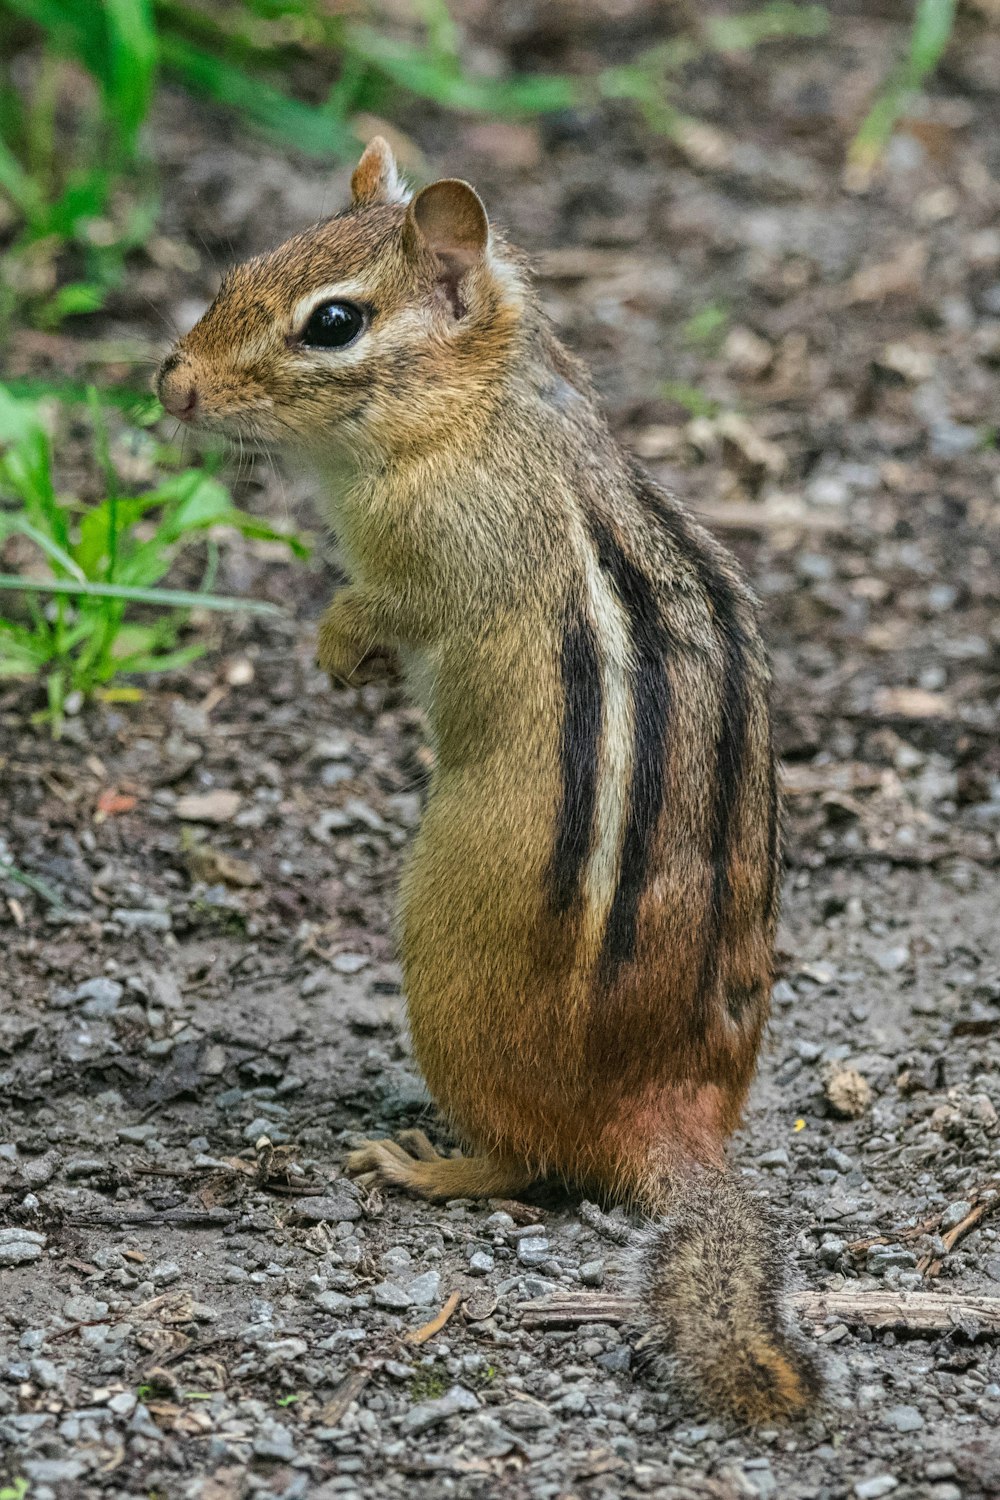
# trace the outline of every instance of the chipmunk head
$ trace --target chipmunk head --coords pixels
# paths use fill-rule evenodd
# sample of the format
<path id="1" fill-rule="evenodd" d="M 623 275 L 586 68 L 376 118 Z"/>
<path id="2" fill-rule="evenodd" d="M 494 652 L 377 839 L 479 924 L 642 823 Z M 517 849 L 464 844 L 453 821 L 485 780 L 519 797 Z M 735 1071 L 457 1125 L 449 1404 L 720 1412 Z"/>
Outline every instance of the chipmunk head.
<path id="1" fill-rule="evenodd" d="M 483 205 L 467 182 L 441 179 L 412 197 L 400 178 L 389 145 L 378 137 L 366 149 L 353 173 L 351 208 L 228 272 L 210 309 L 165 359 L 155 380 L 165 410 L 181 420 L 233 435 L 328 449 L 335 447 L 387 454 L 418 446 L 455 423 L 466 421 L 480 402 L 495 400 L 523 309 L 527 287 L 519 262 L 491 230 Z"/>

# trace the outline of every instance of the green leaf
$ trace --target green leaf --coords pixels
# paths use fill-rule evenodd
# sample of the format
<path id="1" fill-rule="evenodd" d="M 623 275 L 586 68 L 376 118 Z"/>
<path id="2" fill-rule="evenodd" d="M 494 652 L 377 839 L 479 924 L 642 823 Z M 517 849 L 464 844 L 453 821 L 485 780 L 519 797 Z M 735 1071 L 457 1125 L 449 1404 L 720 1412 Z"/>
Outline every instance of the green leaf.
<path id="1" fill-rule="evenodd" d="M 111 557 L 112 515 L 113 507 L 117 512 L 117 527 L 119 532 L 128 530 L 142 517 L 151 504 L 146 497 L 117 499 L 113 505 L 109 499 L 89 509 L 80 523 L 78 540 L 74 548 L 74 555 L 85 577 L 92 578 L 96 577 L 102 565 L 106 566 Z"/>
<path id="2" fill-rule="evenodd" d="M 37 405 L 33 400 L 19 398 L 14 394 L 9 386 L 0 385 L 0 445 L 6 445 L 22 441 L 32 434 L 40 432 L 45 437 L 45 430 L 41 420 Z"/>
<path id="3" fill-rule="evenodd" d="M 66 284 L 43 304 L 38 313 L 39 324 L 44 328 L 53 329 L 67 317 L 91 313 L 99 310 L 103 305 L 107 290 L 96 283 L 84 282 Z"/>

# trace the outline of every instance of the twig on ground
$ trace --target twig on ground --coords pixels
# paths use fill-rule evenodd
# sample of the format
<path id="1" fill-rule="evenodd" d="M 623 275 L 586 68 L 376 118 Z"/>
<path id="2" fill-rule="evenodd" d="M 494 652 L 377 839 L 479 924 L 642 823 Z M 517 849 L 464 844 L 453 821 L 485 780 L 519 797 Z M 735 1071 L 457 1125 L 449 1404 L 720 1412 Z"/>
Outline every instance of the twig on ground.
<path id="1" fill-rule="evenodd" d="M 344 1379 L 332 1398 L 322 1409 L 321 1418 L 324 1425 L 328 1427 L 336 1427 L 351 1405 L 359 1396 L 373 1373 L 371 1366 L 361 1365 Z"/>
<path id="2" fill-rule="evenodd" d="M 237 1214 L 223 1210 L 197 1210 L 185 1208 L 176 1208 L 157 1212 L 144 1210 L 109 1210 L 68 1216 L 64 1222 L 73 1227 L 119 1227 L 130 1226 L 208 1228 L 224 1227 L 237 1219 Z"/>
<path id="3" fill-rule="evenodd" d="M 443 1329 L 459 1305 L 461 1298 L 461 1293 L 456 1290 L 449 1297 L 439 1312 L 427 1323 L 418 1329 L 409 1331 L 404 1337 L 404 1341 L 411 1346 L 418 1346 L 423 1344 Z"/>
<path id="4" fill-rule="evenodd" d="M 891 1328 L 918 1334 L 936 1334 L 958 1329 L 972 1336 L 978 1333 L 1000 1334 L 1000 1298 L 948 1293 L 898 1293 L 880 1289 L 876 1291 L 798 1291 L 790 1297 L 791 1306 L 800 1315 L 818 1322 L 834 1318 L 850 1325 L 884 1329 Z M 522 1326 L 541 1329 L 570 1326 L 586 1322 L 621 1324 L 636 1316 L 640 1305 L 633 1299 L 617 1295 L 569 1293 L 537 1299 L 521 1304 Z"/>
<path id="5" fill-rule="evenodd" d="M 579 1215 L 585 1224 L 600 1236 L 618 1245 L 625 1246 L 638 1240 L 639 1236 L 636 1230 L 626 1222 L 607 1215 L 595 1204 L 585 1200 L 579 1204 Z"/>

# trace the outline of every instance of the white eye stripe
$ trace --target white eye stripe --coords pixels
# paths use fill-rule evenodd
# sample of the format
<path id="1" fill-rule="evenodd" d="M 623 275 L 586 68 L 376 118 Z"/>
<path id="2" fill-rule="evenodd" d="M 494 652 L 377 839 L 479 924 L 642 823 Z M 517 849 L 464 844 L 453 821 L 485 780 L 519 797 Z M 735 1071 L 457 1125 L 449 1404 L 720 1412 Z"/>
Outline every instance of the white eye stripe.
<path id="1" fill-rule="evenodd" d="M 290 332 L 296 336 L 301 333 L 313 312 L 319 307 L 330 302 L 357 302 L 365 297 L 366 288 L 359 280 L 356 279 L 319 288 L 309 293 L 297 303 L 292 313 Z"/>

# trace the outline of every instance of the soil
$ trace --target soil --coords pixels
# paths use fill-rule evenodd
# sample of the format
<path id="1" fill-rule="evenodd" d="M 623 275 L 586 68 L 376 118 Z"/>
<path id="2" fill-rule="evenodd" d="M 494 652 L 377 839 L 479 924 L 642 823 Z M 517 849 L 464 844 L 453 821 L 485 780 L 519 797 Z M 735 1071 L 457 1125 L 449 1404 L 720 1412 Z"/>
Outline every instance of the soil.
<path id="1" fill-rule="evenodd" d="M 320 546 L 303 565 L 275 546 L 221 536 L 217 587 L 283 603 L 283 618 L 196 620 L 209 651 L 194 669 L 143 683 L 140 701 L 84 705 L 57 742 L 32 722 L 38 691 L 7 686 L 0 701 L 5 850 L 50 896 L 0 881 L 4 1000 L 0 1043 L 0 1468 L 46 1497 L 581 1497 L 841 1497 L 951 1500 L 1000 1494 L 1000 1367 L 995 1332 L 945 1313 L 932 1336 L 837 1318 L 806 1321 L 827 1366 L 828 1398 L 796 1428 L 747 1433 L 707 1419 L 635 1368 L 629 1331 L 609 1322 L 540 1330 L 523 1325 L 521 1304 L 560 1291 L 626 1287 L 625 1221 L 553 1191 L 516 1203 L 428 1205 L 359 1190 L 341 1175 L 349 1141 L 417 1126 L 446 1141 L 410 1055 L 392 925 L 393 895 L 428 771 L 420 718 L 395 684 L 332 692 L 313 663 L 316 620 L 337 579 Z M 786 769 L 788 866 L 773 1021 L 733 1165 L 782 1212 L 786 1242 L 806 1288 L 1000 1295 L 1000 961 L 996 932 L 1000 854 L 1000 459 L 996 444 L 1000 319 L 1000 32 L 966 16 L 944 70 L 868 185 L 844 175 L 845 144 L 905 33 L 903 7 L 832 6 L 831 36 L 693 65 L 677 99 L 699 124 L 674 141 L 652 133 L 623 105 L 531 123 L 464 121 L 415 107 L 393 117 L 417 168 L 475 180 L 494 216 L 537 257 L 541 293 L 563 337 L 592 364 L 617 433 L 739 553 L 759 593 L 775 667 L 777 726 Z M 23 335 L 11 354 L 14 373 L 82 372 L 112 344 L 161 345 L 161 323 L 189 324 L 211 296 L 220 268 L 343 202 L 348 174 L 296 160 L 168 92 L 150 135 L 164 175 L 160 236 L 109 311 L 80 334 Z M 481 63 L 580 67 L 617 61 L 664 22 L 659 7 L 592 6 L 468 7 L 469 45 Z M 261 463 L 235 477 L 240 504 L 319 534 L 321 505 L 308 480 Z M 408 1337 L 448 1306 L 449 1321 L 419 1344 Z"/>

